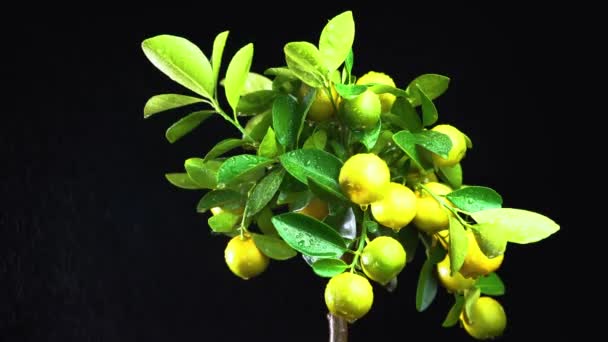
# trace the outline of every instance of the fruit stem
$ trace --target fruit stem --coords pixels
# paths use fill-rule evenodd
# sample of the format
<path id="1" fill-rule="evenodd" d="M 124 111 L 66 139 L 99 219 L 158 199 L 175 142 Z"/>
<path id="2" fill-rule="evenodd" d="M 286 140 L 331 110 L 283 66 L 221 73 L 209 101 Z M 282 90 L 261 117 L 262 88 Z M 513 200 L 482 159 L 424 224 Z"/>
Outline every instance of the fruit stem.
<path id="1" fill-rule="evenodd" d="M 348 338 L 348 324 L 345 319 L 335 316 L 328 312 L 327 317 L 329 325 L 329 342 L 347 342 Z"/>
<path id="2" fill-rule="evenodd" d="M 224 119 L 230 123 L 240 131 L 245 139 L 251 142 L 255 145 L 255 141 L 254 141 L 240 124 L 238 120 L 236 110 L 234 113 L 234 118 L 230 118 L 230 116 L 225 112 L 223 110 L 219 105 L 219 104 L 216 100 L 212 100 L 211 104 L 214 108 L 218 114 L 220 114 Z"/>
<path id="3" fill-rule="evenodd" d="M 446 209 L 452 213 L 461 224 L 465 227 L 469 228 L 472 226 L 467 222 L 461 217 L 456 209 L 446 204 L 441 197 L 438 196 L 428 189 L 424 184 L 420 183 L 418 185 L 424 189 L 427 192 L 439 203 Z"/>
<path id="4" fill-rule="evenodd" d="M 353 261 L 350 265 L 350 273 L 354 273 L 355 266 L 356 266 L 359 260 L 359 258 L 362 252 L 366 242 L 367 238 L 367 233 L 366 222 L 369 221 L 369 211 L 367 208 L 364 212 L 363 224 L 361 226 L 361 234 L 359 237 L 359 241 L 357 250 L 354 257 Z"/>

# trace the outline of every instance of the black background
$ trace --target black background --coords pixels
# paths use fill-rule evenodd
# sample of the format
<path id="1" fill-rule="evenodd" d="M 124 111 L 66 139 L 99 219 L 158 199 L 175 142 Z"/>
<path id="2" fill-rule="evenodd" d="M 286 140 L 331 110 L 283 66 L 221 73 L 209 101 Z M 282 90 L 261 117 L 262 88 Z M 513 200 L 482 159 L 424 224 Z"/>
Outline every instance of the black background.
<path id="1" fill-rule="evenodd" d="M 322 297 L 325 281 L 315 276 L 299 257 L 286 262 L 274 262 L 261 277 L 242 282 L 228 271 L 223 260 L 224 238 L 211 236 L 204 217 L 193 210 L 201 193 L 176 189 L 165 181 L 162 174 L 181 170 L 185 158 L 204 155 L 216 140 L 238 133 L 219 118 L 211 118 L 203 127 L 173 145 L 166 142 L 163 131 L 185 112 L 175 111 L 144 120 L 141 109 L 151 95 L 170 92 L 188 93 L 155 69 L 142 54 L 140 42 L 161 32 L 184 36 L 210 54 L 213 37 L 222 30 L 231 29 L 223 63 L 240 47 L 249 42 L 255 42 L 253 72 L 284 64 L 282 48 L 286 42 L 300 40 L 315 42 L 326 20 L 346 9 L 354 9 L 357 32 L 354 46 L 356 75 L 371 70 L 388 72 L 402 88 L 418 74 L 432 72 L 451 76 L 450 90 L 437 101 L 441 121 L 454 124 L 471 137 L 475 145 L 463 163 L 466 183 L 490 186 L 502 194 L 506 205 L 545 213 L 568 229 L 553 183 L 553 174 L 542 171 L 558 157 L 557 134 L 551 127 L 554 113 L 545 108 L 555 95 L 539 90 L 538 81 L 543 79 L 550 62 L 543 53 L 552 34 L 535 16 L 516 8 L 441 10 L 434 8 L 394 8 L 389 6 L 313 8 L 294 3 L 278 8 L 243 8 L 233 3 L 223 9 L 160 7 L 154 14 L 103 15 L 92 9 L 71 16 L 21 20 L 4 38 L 2 78 L 7 90 L 0 129 L 2 207 L 0 214 L 0 341 L 236 341 L 242 338 L 271 341 L 318 341 L 326 339 L 325 307 Z M 536 245 L 510 245 L 500 274 L 507 284 L 507 294 L 499 299 L 507 311 L 509 322 L 504 340 L 558 336 L 560 332 L 560 233 Z M 442 290 L 428 312 L 417 313 L 414 306 L 417 275 L 422 255 L 401 274 L 397 291 L 391 294 L 375 286 L 375 301 L 371 313 L 351 327 L 351 341 L 423 337 L 470 340 L 461 328 L 443 329 L 440 325 L 452 301 Z"/>

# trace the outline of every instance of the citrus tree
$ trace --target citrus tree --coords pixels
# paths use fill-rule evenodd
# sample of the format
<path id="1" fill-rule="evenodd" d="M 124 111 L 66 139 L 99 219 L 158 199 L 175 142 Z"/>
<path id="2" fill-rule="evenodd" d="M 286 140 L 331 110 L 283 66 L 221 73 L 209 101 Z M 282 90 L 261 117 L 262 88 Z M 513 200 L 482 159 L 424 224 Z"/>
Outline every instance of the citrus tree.
<path id="1" fill-rule="evenodd" d="M 506 289 L 497 272 L 504 258 L 508 243 L 527 244 L 543 240 L 560 229 L 550 218 L 527 210 L 502 207 L 502 198 L 496 191 L 487 187 L 463 183 L 461 160 L 473 146 L 468 136 L 452 125 L 439 122 L 438 111 L 433 101 L 448 89 L 449 77 L 424 73 L 401 88 L 385 73 L 370 70 L 359 77 L 353 72 L 355 27 L 352 13 L 347 11 L 331 19 L 322 30 L 317 44 L 302 41 L 290 42 L 284 46 L 285 66 L 271 67 L 259 74 L 250 70 L 254 49 L 253 44 L 247 44 L 234 54 L 221 77 L 224 48 L 229 32 L 218 33 L 213 42 L 210 60 L 196 45 L 181 37 L 161 35 L 146 39 L 141 46 L 151 63 L 173 80 L 191 91 L 191 95 L 163 94 L 154 96 L 145 103 L 144 118 L 187 105 L 201 107 L 172 124 L 166 131 L 166 139 L 172 144 L 214 115 L 219 115 L 235 128 L 235 136 L 218 142 L 210 150 L 185 160 L 183 173 L 166 173 L 167 181 L 180 188 L 205 191 L 196 208 L 198 213 L 209 215 L 208 222 L 212 235 L 226 237 L 225 262 L 234 274 L 244 280 L 259 276 L 271 265 L 300 255 L 315 275 L 329 279 L 324 294 L 331 323 L 343 326 L 332 333 L 335 338 L 346 336 L 344 327 L 366 315 L 373 304 L 374 289 L 394 289 L 399 273 L 408 271 L 417 249 L 424 248 L 426 258 L 419 269 L 415 308 L 422 312 L 432 304 L 440 285 L 454 295 L 454 303 L 443 321 L 444 328 L 460 324 L 473 338 L 484 339 L 501 335 L 506 326 L 506 314 L 501 304 L 489 296 L 501 296 Z"/>

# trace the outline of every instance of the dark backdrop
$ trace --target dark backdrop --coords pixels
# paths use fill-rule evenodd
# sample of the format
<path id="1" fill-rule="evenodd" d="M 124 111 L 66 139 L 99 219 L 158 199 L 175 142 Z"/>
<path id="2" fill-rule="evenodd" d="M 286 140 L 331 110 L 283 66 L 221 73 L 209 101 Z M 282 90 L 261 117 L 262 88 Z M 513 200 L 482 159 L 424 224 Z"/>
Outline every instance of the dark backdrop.
<path id="1" fill-rule="evenodd" d="M 325 281 L 315 276 L 300 258 L 273 263 L 261 277 L 245 282 L 230 274 L 223 261 L 224 238 L 211 236 L 204 217 L 193 211 L 201 193 L 176 189 L 164 180 L 163 173 L 181 170 L 185 158 L 203 155 L 218 139 L 238 133 L 217 117 L 172 146 L 164 138 L 164 130 L 183 113 L 171 112 L 143 121 L 142 107 L 149 96 L 169 92 L 185 92 L 154 68 L 145 58 L 139 45 L 143 39 L 162 33 L 181 35 L 198 44 L 209 55 L 214 34 L 226 29 L 231 30 L 224 61 L 247 41 L 255 44 L 253 71 L 284 64 L 282 48 L 287 41 L 301 40 L 316 41 L 326 20 L 346 9 L 353 9 L 357 27 L 355 73 L 359 75 L 371 69 L 390 73 L 400 87 L 421 73 L 441 73 L 453 78 L 448 92 L 437 101 L 441 121 L 455 124 L 471 137 L 475 145 L 464 162 L 465 183 L 491 186 L 503 195 L 506 206 L 535 210 L 550 216 L 567 229 L 551 173 L 543 172 L 558 156 L 557 135 L 551 127 L 554 117 L 545 105 L 558 99 L 538 86 L 551 63 L 543 53 L 551 32 L 533 14 L 523 15 L 516 9 L 440 11 L 436 8 L 394 8 L 379 4 L 365 8 L 343 7 L 305 9 L 300 3 L 278 8 L 241 8 L 233 3 L 220 13 L 203 8 L 163 7 L 153 14 L 101 15 L 90 9 L 75 15 L 39 19 L 25 18 L 11 27 L 3 39 L 4 63 L 1 73 L 5 87 L 0 140 L 2 159 L 0 232 L 0 341 L 236 341 L 244 337 L 269 341 L 320 341 L 326 339 L 325 307 L 322 297 Z M 560 233 L 537 245 L 511 245 L 500 273 L 507 285 L 507 294 L 500 299 L 510 319 L 504 340 L 557 336 L 560 331 Z M 443 329 L 440 325 L 452 301 L 442 290 L 428 312 L 417 313 L 414 307 L 416 281 L 422 255 L 402 273 L 397 291 L 390 294 L 376 286 L 373 310 L 351 328 L 352 341 L 386 339 L 405 340 L 417 337 L 469 339 L 461 328 Z"/>

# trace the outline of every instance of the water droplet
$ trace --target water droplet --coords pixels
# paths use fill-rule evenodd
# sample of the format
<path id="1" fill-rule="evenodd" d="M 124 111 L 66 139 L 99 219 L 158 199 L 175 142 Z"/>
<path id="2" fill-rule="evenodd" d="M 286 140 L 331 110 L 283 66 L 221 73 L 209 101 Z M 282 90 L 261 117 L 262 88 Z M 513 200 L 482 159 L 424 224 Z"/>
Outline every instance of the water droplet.
<path id="1" fill-rule="evenodd" d="M 360 205 L 360 209 L 365 212 L 368 208 L 370 206 L 367 204 L 363 204 L 365 205 Z"/>
<path id="2" fill-rule="evenodd" d="M 226 184 L 224 183 L 218 183 L 217 186 L 218 189 L 224 189 L 226 186 Z"/>

